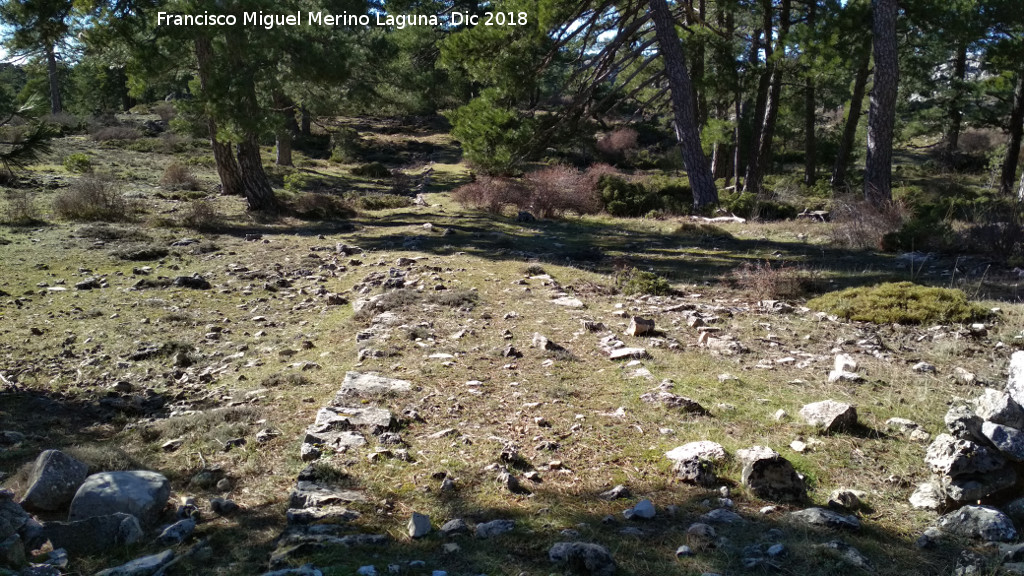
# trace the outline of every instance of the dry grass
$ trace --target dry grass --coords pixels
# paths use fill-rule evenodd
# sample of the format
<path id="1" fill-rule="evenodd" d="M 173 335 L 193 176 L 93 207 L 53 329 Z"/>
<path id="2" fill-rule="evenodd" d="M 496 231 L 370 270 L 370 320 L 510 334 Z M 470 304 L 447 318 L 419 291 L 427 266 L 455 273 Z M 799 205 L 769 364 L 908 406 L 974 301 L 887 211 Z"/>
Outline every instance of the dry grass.
<path id="1" fill-rule="evenodd" d="M 882 245 L 882 240 L 885 235 L 899 229 L 909 218 L 909 211 L 903 204 L 895 202 L 884 208 L 877 209 L 863 201 L 847 200 L 836 200 L 831 213 L 830 235 L 834 244 L 841 247 L 857 249 L 879 249 Z"/>
<path id="2" fill-rule="evenodd" d="M 190 167 L 180 162 L 176 161 L 169 164 L 165 169 L 160 180 L 161 185 L 172 190 L 190 190 L 197 191 L 202 189 L 202 185 L 199 179 L 195 175 Z"/>
<path id="3" fill-rule="evenodd" d="M 97 175 L 93 176 L 84 176 L 75 181 L 69 188 L 57 195 L 53 205 L 55 214 L 60 218 L 77 221 L 105 221 L 109 222 L 124 221 L 131 218 L 135 209 L 134 205 L 124 197 L 117 182 L 109 175 Z"/>
<path id="4" fill-rule="evenodd" d="M 142 138 L 143 134 L 138 130 L 134 128 L 126 126 L 108 126 L 95 129 L 90 136 L 95 141 L 100 142 L 120 140 L 136 140 Z"/>
<path id="5" fill-rule="evenodd" d="M 746 262 L 732 272 L 732 278 L 735 284 L 757 300 L 791 300 L 805 297 L 821 288 L 822 282 L 816 273 L 803 266 L 789 263 L 774 264 L 768 261 L 758 261 L 754 263 Z"/>

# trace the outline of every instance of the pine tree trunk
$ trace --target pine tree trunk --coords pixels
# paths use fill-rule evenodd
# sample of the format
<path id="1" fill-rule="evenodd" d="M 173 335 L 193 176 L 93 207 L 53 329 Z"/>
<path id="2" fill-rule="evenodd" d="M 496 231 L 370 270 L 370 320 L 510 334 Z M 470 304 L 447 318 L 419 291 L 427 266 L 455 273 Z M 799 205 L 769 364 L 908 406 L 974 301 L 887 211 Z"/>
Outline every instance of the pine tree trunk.
<path id="1" fill-rule="evenodd" d="M 1015 181 L 1021 147 L 1022 135 L 1024 135 L 1024 70 L 1018 75 L 1009 125 L 1009 140 L 1001 171 L 999 191 L 1001 195 L 1011 195 Z"/>
<path id="2" fill-rule="evenodd" d="M 733 149 L 733 164 L 732 162 L 734 184 L 736 191 L 740 189 L 740 182 L 742 169 L 741 166 L 741 160 L 742 154 L 741 149 L 742 127 L 742 94 L 739 90 L 736 95 L 735 104 L 735 119 L 734 137 L 735 143 Z"/>
<path id="3" fill-rule="evenodd" d="M 300 108 L 301 122 L 301 126 L 300 131 L 303 137 L 307 137 L 311 136 L 311 115 L 309 111 L 304 104 Z"/>
<path id="4" fill-rule="evenodd" d="M 891 182 L 892 162 L 892 151 L 899 77 L 898 51 L 896 30 L 897 12 L 897 0 L 872 0 L 873 37 L 875 70 L 873 88 L 871 94 L 869 111 L 864 191 L 866 200 L 875 207 L 882 207 L 892 200 Z"/>
<path id="5" fill-rule="evenodd" d="M 59 73 L 54 46 L 47 46 L 45 53 L 47 65 L 51 114 L 59 114 L 63 111 L 60 88 Z"/>
<path id="6" fill-rule="evenodd" d="M 966 77 L 967 41 L 962 39 L 957 48 L 951 82 L 952 95 L 947 116 L 948 122 L 945 135 L 946 143 L 946 155 L 948 160 L 952 161 L 957 152 L 962 123 L 962 111 L 964 91 L 964 85 Z"/>
<path id="7" fill-rule="evenodd" d="M 839 188 L 845 185 L 850 157 L 855 141 L 868 79 L 870 72 L 870 49 L 866 48 L 863 53 L 862 59 L 858 66 L 854 82 L 853 90 L 839 147 L 833 168 L 830 185 L 834 188 Z"/>
<path id="8" fill-rule="evenodd" d="M 804 102 L 805 106 L 804 115 L 805 147 L 805 164 L 804 185 L 813 186 L 817 179 L 817 144 L 815 131 L 816 117 L 816 91 L 813 77 L 808 72 L 805 82 Z M 807 9 L 807 24 L 813 31 L 816 21 L 817 0 L 811 0 Z"/>
<path id="9" fill-rule="evenodd" d="M 771 167 L 774 133 L 777 121 L 781 95 L 782 71 L 781 60 L 785 57 L 784 50 L 789 27 L 791 0 L 782 0 L 781 10 L 776 48 L 771 48 L 772 24 L 772 0 L 765 0 L 764 32 L 766 39 L 766 53 L 769 61 L 770 77 L 762 118 L 756 118 L 760 125 L 755 147 L 752 151 L 744 184 L 744 191 L 758 194 L 762 193 L 764 173 Z"/>
<path id="10" fill-rule="evenodd" d="M 294 112 L 294 103 L 286 95 L 279 93 L 274 93 L 274 104 L 276 112 L 281 115 L 281 123 L 275 131 L 276 157 L 275 164 L 281 166 L 293 166 L 292 154 L 293 140 L 298 130 Z"/>
<path id="11" fill-rule="evenodd" d="M 275 211 L 278 207 L 278 203 L 262 165 L 259 143 L 254 135 L 247 135 L 245 139 L 237 145 L 237 154 L 238 164 L 241 169 L 242 178 L 249 211 Z"/>
<path id="12" fill-rule="evenodd" d="M 210 142 L 216 168 L 221 185 L 222 195 L 244 196 L 244 188 L 239 167 L 235 159 L 230 143 L 219 141 L 217 137 L 218 129 L 216 121 L 211 114 L 207 113 L 207 126 L 209 133 Z M 212 65 L 212 46 L 210 40 L 204 37 L 197 37 L 194 42 L 201 90 L 205 92 L 209 84 L 209 70 Z"/>
<path id="13" fill-rule="evenodd" d="M 649 5 L 658 43 L 669 82 L 671 101 L 674 117 L 676 134 L 681 150 L 694 198 L 694 206 L 698 209 L 718 202 L 718 195 L 708 161 L 701 147 L 700 137 L 694 103 L 694 88 L 687 69 L 685 54 L 675 29 L 675 25 L 666 0 L 649 0 Z"/>
<path id="14" fill-rule="evenodd" d="M 275 135 L 275 141 L 276 153 L 275 164 L 279 166 L 293 166 L 292 153 L 292 135 L 288 130 L 280 129 Z"/>

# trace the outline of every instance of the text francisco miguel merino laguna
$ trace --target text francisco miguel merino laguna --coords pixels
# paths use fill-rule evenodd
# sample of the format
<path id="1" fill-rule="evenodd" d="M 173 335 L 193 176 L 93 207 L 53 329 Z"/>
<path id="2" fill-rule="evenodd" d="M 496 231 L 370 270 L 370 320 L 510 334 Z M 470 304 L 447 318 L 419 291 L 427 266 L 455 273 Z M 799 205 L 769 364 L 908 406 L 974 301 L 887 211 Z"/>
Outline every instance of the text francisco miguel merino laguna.
<path id="1" fill-rule="evenodd" d="M 401 29 L 407 26 L 439 26 L 443 18 L 436 15 L 412 15 L 376 13 L 370 14 L 334 14 L 319 12 L 307 12 L 304 19 L 301 12 L 290 14 L 270 14 L 259 12 L 242 12 L 241 21 L 242 26 L 259 26 L 269 30 L 277 26 L 296 26 L 300 25 L 319 26 L 386 26 Z M 526 12 L 487 12 L 479 15 L 454 11 L 448 14 L 445 23 L 450 26 L 512 26 L 528 24 L 528 16 Z M 157 26 L 236 26 L 240 18 L 233 14 L 178 14 L 163 12 L 157 12 Z"/>

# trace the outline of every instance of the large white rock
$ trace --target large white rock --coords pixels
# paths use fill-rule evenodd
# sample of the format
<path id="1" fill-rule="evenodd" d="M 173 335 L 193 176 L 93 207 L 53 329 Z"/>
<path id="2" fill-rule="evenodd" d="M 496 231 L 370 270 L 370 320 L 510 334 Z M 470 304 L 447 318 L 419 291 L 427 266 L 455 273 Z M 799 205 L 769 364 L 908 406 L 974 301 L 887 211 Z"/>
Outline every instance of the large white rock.
<path id="1" fill-rule="evenodd" d="M 975 413 L 983 420 L 1017 429 L 1024 429 L 1024 410 L 1007 392 L 986 388 L 982 394 L 975 401 Z"/>
<path id="2" fill-rule="evenodd" d="M 1011 397 L 1020 405 L 1024 406 L 1024 351 L 1017 351 L 1012 354 L 1009 369 L 1009 376 L 1007 386 L 1007 390 Z"/>
<path id="3" fill-rule="evenodd" d="M 806 487 L 802 477 L 798 474 L 789 461 L 770 448 L 759 446 L 755 446 L 748 449 L 737 450 L 736 456 L 743 465 L 742 474 L 742 483 L 750 489 L 757 497 L 769 500 L 783 500 L 798 501 L 806 499 Z"/>
<path id="4" fill-rule="evenodd" d="M 987 506 L 968 505 L 943 516 L 938 520 L 938 527 L 945 532 L 967 538 L 974 538 L 992 542 L 1003 541 L 1013 541 L 1016 537 L 1016 531 L 1010 518 L 997 509 Z"/>
<path id="5" fill-rule="evenodd" d="M 925 460 L 932 472 L 945 476 L 955 477 L 966 474 L 982 474 L 998 470 L 1004 467 L 1006 463 L 1004 458 L 990 449 L 968 440 L 957 439 L 947 434 L 939 434 L 927 449 Z"/>
<path id="6" fill-rule="evenodd" d="M 852 405 L 831 400 L 826 400 L 804 405 L 799 412 L 807 424 L 820 427 L 826 432 L 836 432 L 850 429 L 856 426 L 857 422 L 856 408 Z"/>
<path id="7" fill-rule="evenodd" d="M 81 520 L 93 517 L 121 513 L 133 515 L 146 525 L 154 525 L 167 502 L 170 492 L 170 482 L 161 474 L 150 471 L 122 471 L 118 472 L 103 472 L 89 476 L 79 488 L 72 501 L 69 514 L 69 521 Z"/>

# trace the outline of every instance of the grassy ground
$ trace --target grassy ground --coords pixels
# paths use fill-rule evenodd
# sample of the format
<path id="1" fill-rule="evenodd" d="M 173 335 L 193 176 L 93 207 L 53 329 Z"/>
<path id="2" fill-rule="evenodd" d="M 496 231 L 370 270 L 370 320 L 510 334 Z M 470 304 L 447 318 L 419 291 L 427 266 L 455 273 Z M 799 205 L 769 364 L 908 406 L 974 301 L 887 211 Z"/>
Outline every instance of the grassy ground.
<path id="1" fill-rule="evenodd" d="M 935 515 L 911 509 L 906 498 L 926 477 L 924 447 L 884 427 L 889 417 L 911 418 L 937 435 L 949 401 L 981 392 L 951 376 L 959 366 L 995 388 L 1003 384 L 1011 350 L 1020 348 L 1024 315 L 1014 278 L 971 258 L 913 261 L 867 251 L 845 251 L 832 246 L 829 224 L 809 222 L 721 224 L 704 228 L 676 220 L 634 220 L 594 217 L 524 223 L 464 210 L 449 199 L 445 190 L 468 177 L 446 137 L 430 129 L 404 137 L 383 125 L 370 125 L 375 149 L 391 150 L 414 175 L 433 159 L 438 175 L 424 205 L 362 212 L 350 221 L 253 220 L 238 199 L 215 196 L 209 151 L 200 143 L 148 139 L 99 145 L 82 137 L 64 138 L 49 161 L 33 167 L 20 189 L 31 191 L 40 216 L 33 224 L 0 226 L 0 374 L 0 429 L 27 433 L 27 441 L 0 453 L 3 486 L 24 490 L 25 467 L 43 448 L 67 449 L 97 469 L 149 468 L 168 475 L 176 497 L 196 496 L 202 505 L 219 493 L 195 477 L 203 469 L 228 477 L 243 512 L 229 519 L 207 514 L 199 534 L 210 537 L 216 554 L 202 566 L 183 566 L 177 573 L 254 574 L 264 568 L 283 525 L 288 493 L 304 464 L 298 457 L 303 431 L 351 370 L 375 371 L 414 382 L 415 393 L 392 401 L 392 411 L 414 410 L 421 418 L 402 421 L 412 460 L 369 461 L 363 451 L 324 459 L 347 485 L 367 492 L 357 529 L 394 537 L 387 548 L 332 550 L 307 558 L 333 574 L 352 574 L 357 566 L 427 562 L 409 574 L 443 568 L 451 574 L 550 574 L 546 551 L 568 528 L 611 549 L 624 575 L 742 573 L 744 546 L 782 541 L 789 549 L 781 574 L 850 574 L 852 568 L 814 546 L 840 537 L 868 556 L 879 574 L 948 574 L 963 543 L 918 551 L 913 542 Z M 867 491 L 860 534 L 821 533 L 788 524 L 785 507 L 761 515 L 762 502 L 739 485 L 740 466 L 730 459 L 719 474 L 746 522 L 718 529 L 729 543 L 688 559 L 674 557 L 687 529 L 720 493 L 674 481 L 665 450 L 702 438 L 720 442 L 728 452 L 760 444 L 779 450 L 808 479 L 811 501 L 822 506 L 839 486 Z M 844 323 L 799 306 L 815 292 L 899 280 L 960 287 L 987 308 L 1000 308 L 981 337 L 960 326 L 917 327 Z M 48 210 L 53 198 L 82 175 L 65 172 L 62 159 L 75 151 L 90 155 L 95 170 L 112 173 L 141 210 L 131 221 L 98 226 L 57 219 Z M 352 288 L 395 266 L 421 282 L 395 309 L 397 324 L 370 344 L 356 341 L 373 319 L 327 300 L 324 292 L 359 298 Z M 446 550 L 439 535 L 411 542 L 404 527 L 413 511 L 429 514 L 436 527 L 450 518 L 516 520 L 513 534 L 493 540 L 458 539 L 459 551 Z M 853 433 L 821 435 L 795 418 L 802 404 L 830 398 L 857 404 L 862 426 Z M 353 177 L 350 166 L 301 156 L 296 163 L 329 190 L 387 191 L 389 183 Z M 647 376 L 606 358 L 582 320 L 603 322 L 629 345 L 648 347 Z M 700 347 L 680 303 L 694 307 L 749 351 L 721 357 Z M 666 298 L 617 294 L 617 273 L 630 268 L 653 271 L 669 280 L 678 294 Z M 764 262 L 787 265 L 801 280 L 790 313 L 765 312 L 755 302 L 778 293 L 780 280 L 761 268 Z M 512 495 L 498 485 L 494 466 L 511 446 L 537 474 L 536 481 L 521 478 L 531 495 Z M 707 416 L 685 415 L 638 399 L 664 379 L 708 409 Z M 158 185 L 163 168 L 175 160 L 193 167 L 205 190 L 183 192 Z M 855 355 L 865 382 L 827 383 L 833 357 L 840 350 Z M 215 232 L 199 232 L 180 225 L 197 197 L 217 208 Z M 171 286 L 136 289 L 137 282 L 195 274 L 213 284 L 208 291 Z M 138 548 L 74 562 L 72 568 L 83 574 L 144 552 Z M 624 521 L 621 510 L 646 497 L 659 507 L 658 518 L 644 523 Z M 623 335 L 631 314 L 655 318 L 659 333 L 652 338 Z M 535 331 L 566 347 L 568 353 L 545 353 L 529 346 Z M 634 493 L 630 500 L 604 502 L 596 494 L 622 483 Z M 586 307 L 574 310 L 550 303 L 561 290 L 580 298 Z M 150 261 L 124 259 L 139 247 L 168 250 Z M 938 374 L 919 374 L 909 368 L 921 360 L 938 366 Z M 345 257 L 334 250 L 337 243 L 359 246 L 365 253 Z M 108 286 L 76 291 L 74 284 L 92 276 Z M 456 479 L 455 493 L 439 491 L 441 472 Z M 359 349 L 371 345 L 386 354 L 358 361 Z M 262 444 L 254 439 L 264 428 L 280 434 Z M 509 343 L 524 354 L 520 359 L 501 356 Z M 799 438 L 813 447 L 799 454 L 789 446 Z M 225 451 L 226 441 L 241 437 L 247 444 Z M 160 448 L 174 438 L 183 442 L 174 452 Z M 450 427 L 455 436 L 431 437 Z"/>

